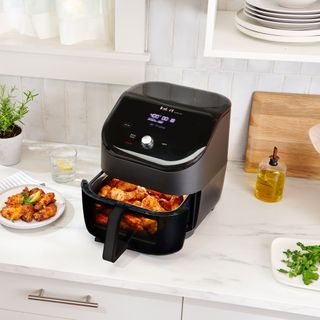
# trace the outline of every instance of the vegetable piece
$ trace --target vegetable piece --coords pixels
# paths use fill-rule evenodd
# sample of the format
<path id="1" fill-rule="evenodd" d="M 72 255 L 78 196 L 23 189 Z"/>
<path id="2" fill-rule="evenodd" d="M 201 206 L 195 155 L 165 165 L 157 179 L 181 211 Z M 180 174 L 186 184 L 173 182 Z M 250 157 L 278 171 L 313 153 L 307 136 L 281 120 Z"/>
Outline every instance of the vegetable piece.
<path id="1" fill-rule="evenodd" d="M 296 250 L 291 250 L 289 249 L 283 252 L 287 258 L 281 261 L 287 265 L 288 269 L 278 269 L 279 272 L 286 274 L 291 278 L 296 277 L 301 275 L 303 281 L 305 285 L 308 285 L 315 281 L 319 279 L 318 269 L 317 265 L 319 264 L 320 260 L 320 245 L 305 246 L 300 242 L 298 242 L 297 245 L 300 249 Z"/>

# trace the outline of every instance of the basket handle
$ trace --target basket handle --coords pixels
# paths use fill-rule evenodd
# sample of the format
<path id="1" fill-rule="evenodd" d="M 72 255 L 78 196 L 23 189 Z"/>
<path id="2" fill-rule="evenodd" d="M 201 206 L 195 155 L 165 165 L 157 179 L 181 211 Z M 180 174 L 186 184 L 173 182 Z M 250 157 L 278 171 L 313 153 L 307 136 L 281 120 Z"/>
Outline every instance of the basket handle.
<path id="1" fill-rule="evenodd" d="M 103 255 L 103 259 L 111 262 L 115 262 L 122 254 L 128 247 L 128 246 L 133 234 L 133 232 L 128 235 L 129 236 L 123 237 L 119 237 L 120 223 L 122 217 L 126 209 L 116 205 L 109 215 L 109 219 L 108 221 L 105 240 L 104 245 Z"/>

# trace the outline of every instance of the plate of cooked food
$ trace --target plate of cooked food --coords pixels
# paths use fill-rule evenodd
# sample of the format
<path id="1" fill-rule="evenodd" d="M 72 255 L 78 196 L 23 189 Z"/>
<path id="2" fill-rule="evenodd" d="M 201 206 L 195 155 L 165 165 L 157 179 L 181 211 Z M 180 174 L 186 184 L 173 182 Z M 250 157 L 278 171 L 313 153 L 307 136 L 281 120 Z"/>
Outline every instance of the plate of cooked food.
<path id="1" fill-rule="evenodd" d="M 56 191 L 44 186 L 38 185 L 33 185 L 23 185 L 12 188 L 9 189 L 0 194 L 0 223 L 8 227 L 19 229 L 32 229 L 42 227 L 56 221 L 63 213 L 65 209 L 65 201 L 62 195 Z"/>

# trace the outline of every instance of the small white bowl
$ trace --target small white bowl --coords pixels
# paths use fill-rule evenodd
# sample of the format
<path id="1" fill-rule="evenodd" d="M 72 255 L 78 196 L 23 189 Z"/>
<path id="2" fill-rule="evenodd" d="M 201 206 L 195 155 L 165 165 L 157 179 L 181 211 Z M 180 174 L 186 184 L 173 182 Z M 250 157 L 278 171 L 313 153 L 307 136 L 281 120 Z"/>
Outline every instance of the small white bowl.
<path id="1" fill-rule="evenodd" d="M 278 4 L 283 7 L 287 8 L 300 9 L 305 8 L 318 1 L 316 0 L 277 0 Z"/>

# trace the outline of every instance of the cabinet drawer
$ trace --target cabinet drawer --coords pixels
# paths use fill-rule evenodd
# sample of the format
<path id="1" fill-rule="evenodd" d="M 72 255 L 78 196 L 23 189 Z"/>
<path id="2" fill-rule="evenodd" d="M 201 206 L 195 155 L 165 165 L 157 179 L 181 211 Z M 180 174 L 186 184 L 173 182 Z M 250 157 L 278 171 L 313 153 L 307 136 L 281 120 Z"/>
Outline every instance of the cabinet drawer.
<path id="1" fill-rule="evenodd" d="M 317 319 L 317 318 L 283 312 L 273 311 L 254 308 L 238 306 L 229 304 L 210 302 L 186 298 L 184 298 L 183 307 L 183 315 L 182 320 L 192 320 L 196 319 L 207 320 L 313 320 Z"/>
<path id="2" fill-rule="evenodd" d="M 49 279 L 41 277 L 27 276 L 12 273 L 0 272 L 0 309 L 10 310 L 67 319 L 86 320 L 91 319 L 98 320 L 115 319 L 119 320 L 132 318 L 133 315 L 140 320 L 148 319 L 159 320 L 161 319 L 176 320 L 180 319 L 182 298 L 122 289 L 90 285 L 75 282 Z M 85 306 L 65 304 L 65 302 L 76 301 L 84 302 L 87 295 L 91 295 L 91 301 L 98 304 L 97 308 Z M 52 302 L 32 300 L 27 299 L 29 295 L 38 296 L 40 288 L 45 290 L 43 296 L 52 298 L 57 302 Z"/>
<path id="3" fill-rule="evenodd" d="M 12 311 L 1 309 L 0 310 L 0 319 L 7 320 L 22 320 L 20 319 L 27 320 L 69 320 L 66 318 L 57 318 L 49 316 L 45 316 L 28 313 Z"/>

